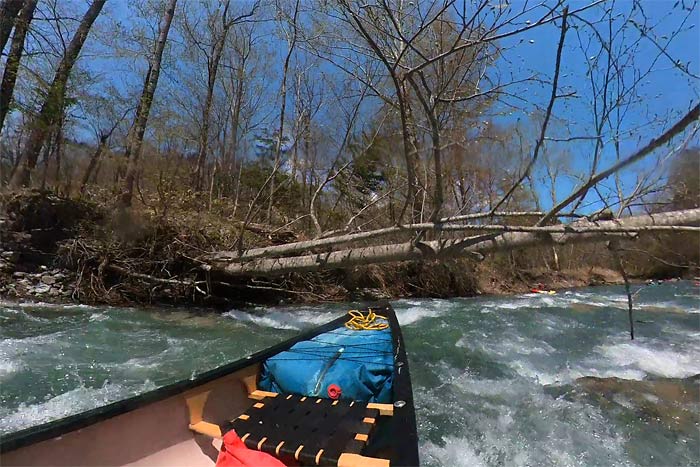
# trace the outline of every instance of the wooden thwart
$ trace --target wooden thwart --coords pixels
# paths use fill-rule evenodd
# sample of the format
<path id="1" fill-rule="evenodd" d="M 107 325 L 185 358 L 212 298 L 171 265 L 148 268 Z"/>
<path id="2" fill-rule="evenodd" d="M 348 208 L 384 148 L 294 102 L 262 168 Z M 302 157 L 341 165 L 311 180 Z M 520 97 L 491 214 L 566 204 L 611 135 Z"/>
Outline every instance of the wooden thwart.
<path id="1" fill-rule="evenodd" d="M 203 421 L 195 424 L 189 424 L 189 429 L 196 433 L 200 434 L 214 438 L 221 438 L 222 436 L 221 430 L 219 426 L 215 424 Z"/>
<path id="2" fill-rule="evenodd" d="M 189 429 L 196 433 L 215 438 L 222 438 L 221 428 L 215 424 L 207 422 L 203 420 L 203 413 L 204 407 L 211 391 L 204 391 L 186 398 L 186 402 L 189 412 Z"/>
<path id="3" fill-rule="evenodd" d="M 256 391 L 251 392 L 248 397 L 251 399 L 257 400 L 261 400 L 267 397 L 277 397 L 278 393 L 266 391 L 258 390 L 254 390 Z"/>
<path id="4" fill-rule="evenodd" d="M 390 467 L 390 461 L 387 459 L 368 457 L 356 454 L 342 453 L 338 460 L 337 467 Z"/>
<path id="5" fill-rule="evenodd" d="M 372 403 L 368 403 L 367 406 L 368 409 L 375 409 L 379 410 L 381 416 L 393 416 L 393 410 L 394 406 L 391 404 Z"/>

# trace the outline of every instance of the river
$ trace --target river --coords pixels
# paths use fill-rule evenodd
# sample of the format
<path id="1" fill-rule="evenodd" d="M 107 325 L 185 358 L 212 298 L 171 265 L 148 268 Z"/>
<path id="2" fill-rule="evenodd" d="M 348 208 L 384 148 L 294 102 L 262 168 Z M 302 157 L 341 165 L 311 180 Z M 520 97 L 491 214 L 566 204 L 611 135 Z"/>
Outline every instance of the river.
<path id="1" fill-rule="evenodd" d="M 636 339 L 629 339 L 625 296 L 621 287 L 581 288 L 547 296 L 531 295 L 440 300 L 398 300 L 393 302 L 405 336 L 414 386 L 422 462 L 427 466 L 570 465 L 700 465 L 700 350 L 700 300 L 698 288 L 688 281 L 646 287 L 636 286 Z M 0 435 L 98 406 L 179 380 L 256 351 L 342 313 L 348 305 L 257 309 L 251 313 L 235 310 L 219 315 L 193 310 L 138 309 L 0 302 Z"/>

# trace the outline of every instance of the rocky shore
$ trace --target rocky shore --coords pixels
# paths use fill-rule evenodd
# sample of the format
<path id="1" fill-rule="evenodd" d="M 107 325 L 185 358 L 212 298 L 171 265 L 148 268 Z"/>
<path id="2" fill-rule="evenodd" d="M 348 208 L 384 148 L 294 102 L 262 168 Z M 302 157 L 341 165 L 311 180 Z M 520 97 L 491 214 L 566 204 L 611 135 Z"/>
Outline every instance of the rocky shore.
<path id="1" fill-rule="evenodd" d="M 12 281 L 0 286 L 0 296 L 11 298 L 28 298 L 63 302 L 70 300 L 74 290 L 74 279 L 70 273 L 57 269 L 49 269 L 44 266 L 40 272 L 36 273 L 28 273 L 17 271 L 12 274 Z"/>

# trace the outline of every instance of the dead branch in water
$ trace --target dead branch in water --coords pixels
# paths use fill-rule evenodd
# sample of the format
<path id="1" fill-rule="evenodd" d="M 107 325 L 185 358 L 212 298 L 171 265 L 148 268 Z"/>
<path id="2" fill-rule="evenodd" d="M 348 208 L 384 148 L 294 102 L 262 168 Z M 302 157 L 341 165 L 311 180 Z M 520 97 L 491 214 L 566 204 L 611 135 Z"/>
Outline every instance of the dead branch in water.
<path id="1" fill-rule="evenodd" d="M 619 241 L 613 240 L 608 243 L 608 248 L 612 253 L 615 262 L 623 278 L 628 302 L 628 312 L 630 331 L 630 339 L 634 340 L 633 304 L 633 297 L 630 288 L 630 281 L 621 258 L 620 253 Z"/>

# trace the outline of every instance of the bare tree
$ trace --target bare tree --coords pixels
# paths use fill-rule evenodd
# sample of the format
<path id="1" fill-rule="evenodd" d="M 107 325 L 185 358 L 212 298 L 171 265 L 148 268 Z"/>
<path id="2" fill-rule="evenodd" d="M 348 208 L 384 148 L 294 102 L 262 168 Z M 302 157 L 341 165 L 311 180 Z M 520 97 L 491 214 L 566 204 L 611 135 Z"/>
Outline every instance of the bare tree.
<path id="1" fill-rule="evenodd" d="M 235 25 L 250 19 L 259 7 L 259 2 L 254 3 L 249 10 L 239 15 L 231 16 L 230 7 L 230 0 L 219 2 L 216 12 L 208 13 L 207 23 L 208 27 L 208 44 L 203 43 L 195 29 L 199 26 L 189 24 L 189 20 L 185 19 L 185 30 L 188 37 L 205 56 L 207 68 L 207 80 L 206 95 L 201 117 L 201 126 L 196 166 L 193 176 L 193 188 L 197 191 L 201 190 L 202 174 L 209 146 L 211 113 L 215 88 L 219 66 L 227 40 L 229 30 Z"/>
<path id="2" fill-rule="evenodd" d="M 15 86 L 18 71 L 25 45 L 25 38 L 33 17 L 38 0 L 27 0 L 19 13 L 15 22 L 15 31 L 12 39 L 11 46 L 7 59 L 0 87 L 0 134 L 2 131 L 6 116 L 9 110 Z"/>
<path id="3" fill-rule="evenodd" d="M 12 30 L 15 18 L 18 14 L 25 3 L 25 0 L 3 0 L 0 4 L 0 52 L 4 49 Z"/>
<path id="4" fill-rule="evenodd" d="M 144 85 L 133 123 L 130 129 L 125 154 L 127 161 L 127 169 L 119 201 L 121 207 L 130 207 L 132 202 L 135 181 L 138 169 L 138 164 L 148 119 L 161 70 L 161 64 L 163 53 L 176 8 L 177 0 L 168 0 L 159 28 L 158 36 L 154 46 L 153 55 L 149 61 L 148 69 L 146 73 Z"/>
<path id="5" fill-rule="evenodd" d="M 295 50 L 297 44 L 299 32 L 297 23 L 300 12 L 300 0 L 294 0 L 294 6 L 289 21 L 289 30 L 285 29 L 287 44 L 287 52 L 283 63 L 282 76 L 280 87 L 280 110 L 279 123 L 274 151 L 274 162 L 272 175 L 269 179 L 270 192 L 268 201 L 267 216 L 268 223 L 271 222 L 275 188 L 275 174 L 281 163 L 282 148 L 284 136 L 287 100 L 287 83 L 289 72 L 290 62 Z M 282 8 L 278 1 L 276 6 L 278 11 L 282 12 Z"/>
<path id="6" fill-rule="evenodd" d="M 30 124 L 31 132 L 27 140 L 23 154 L 23 165 L 15 173 L 10 183 L 13 188 L 25 186 L 29 183 L 31 174 L 35 167 L 39 153 L 51 128 L 60 120 L 64 107 L 64 99 L 68 80 L 72 69 L 78 57 L 92 25 L 101 12 L 106 0 L 94 0 L 84 15 L 56 71 L 45 100 L 39 113 Z"/>
<path id="7" fill-rule="evenodd" d="M 124 119 L 131 109 L 127 109 L 121 116 L 120 118 L 115 119 L 114 124 L 108 129 L 100 129 L 97 131 L 98 135 L 98 143 L 97 147 L 90 158 L 90 160 L 82 178 L 79 192 L 81 197 L 84 195 L 90 178 L 96 170 L 97 166 L 101 159 L 102 155 L 108 148 L 108 143 L 111 136 Z"/>

